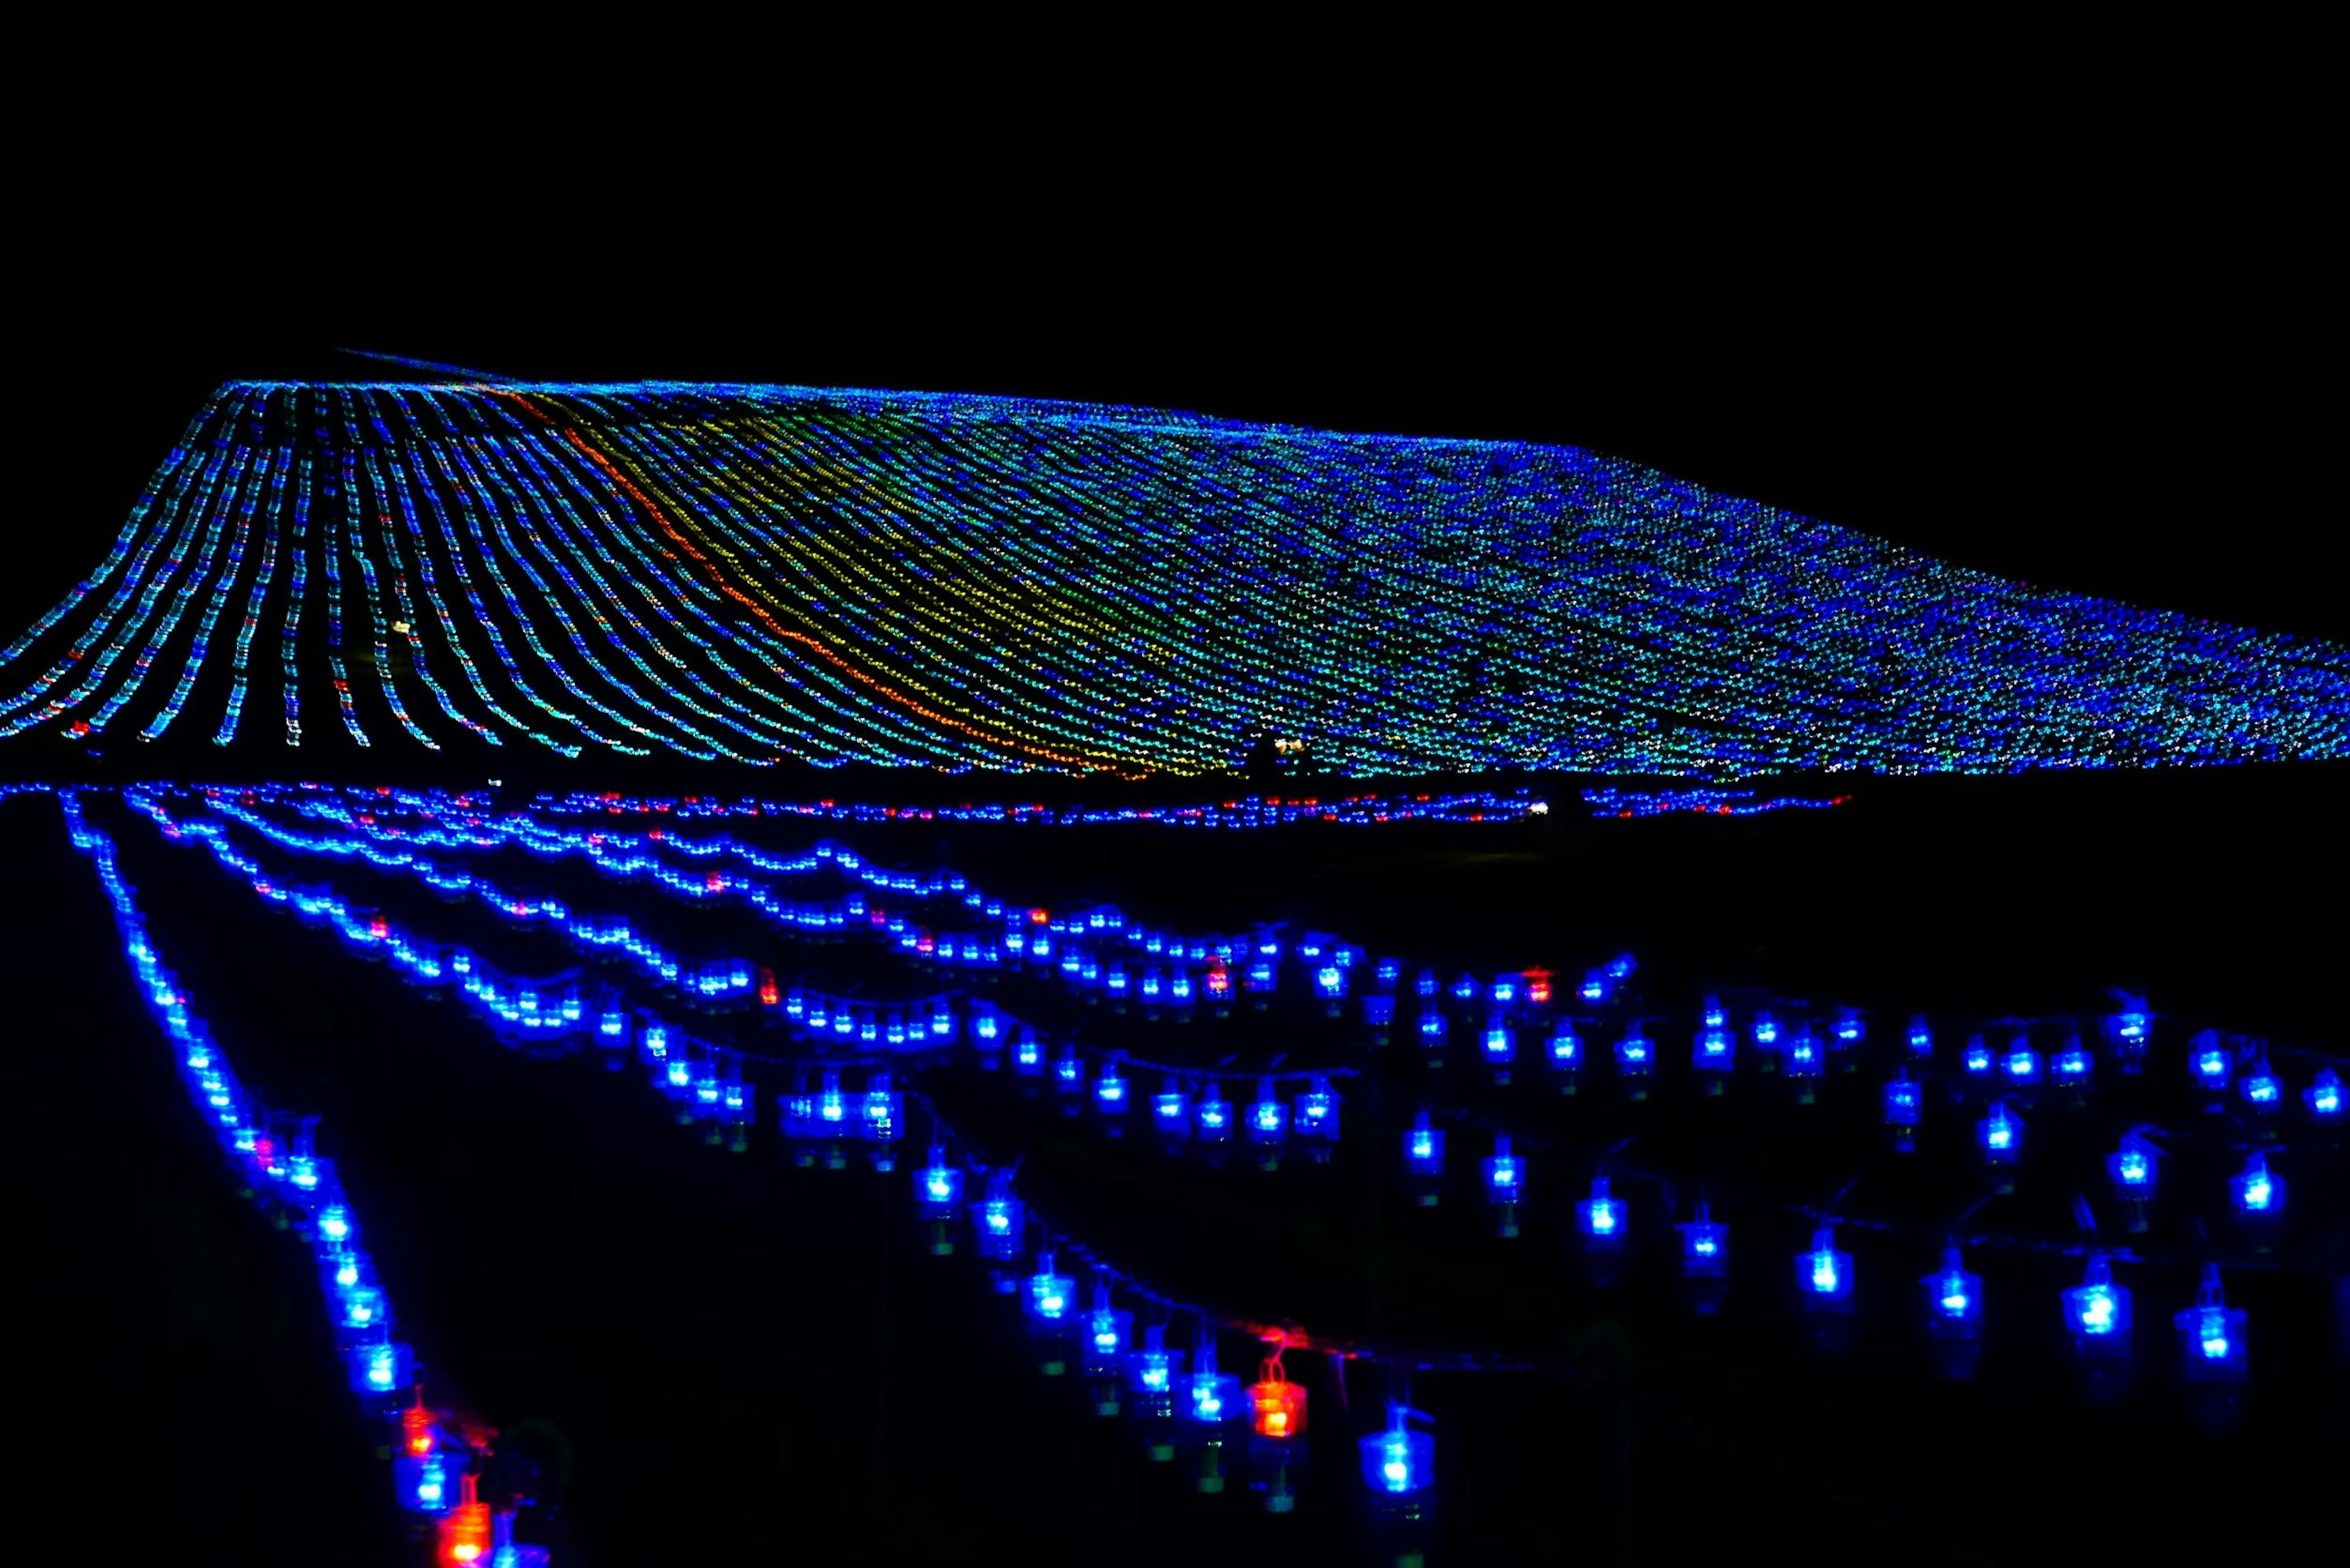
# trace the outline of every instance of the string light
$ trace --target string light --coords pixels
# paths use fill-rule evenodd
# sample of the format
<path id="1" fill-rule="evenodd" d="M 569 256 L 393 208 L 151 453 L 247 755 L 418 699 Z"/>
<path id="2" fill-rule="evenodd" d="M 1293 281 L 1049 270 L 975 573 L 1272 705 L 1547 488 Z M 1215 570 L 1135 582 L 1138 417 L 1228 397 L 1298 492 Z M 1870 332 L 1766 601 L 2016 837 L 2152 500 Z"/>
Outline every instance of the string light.
<path id="1" fill-rule="evenodd" d="M 1799 1294 L 1807 1311 L 1848 1312 L 1852 1309 L 1854 1284 L 1851 1255 L 1835 1249 L 1833 1226 L 1824 1226 L 1815 1231 L 1810 1249 L 1795 1259 Z"/>
<path id="2" fill-rule="evenodd" d="M 1577 1224 L 1588 1251 L 1602 1252 L 1620 1251 L 1626 1243 L 1627 1226 L 1625 1203 L 1610 1195 L 1608 1177 L 1603 1175 L 1595 1176 L 1588 1197 L 1576 1206 Z"/>
<path id="3" fill-rule="evenodd" d="M 2127 1355 L 2131 1324 L 2131 1291 L 2112 1282 L 2109 1263 L 2104 1252 L 2091 1252 L 2082 1284 L 2064 1292 L 2063 1298 L 2066 1324 L 2079 1353 L 2103 1356 Z"/>
<path id="4" fill-rule="evenodd" d="M 2218 1263 L 2206 1264 L 2195 1305 L 2176 1314 L 2174 1322 L 2180 1336 L 2184 1375 L 2192 1381 L 2241 1382 L 2248 1376 L 2248 1341 L 2245 1312 L 2225 1305 Z"/>
<path id="5" fill-rule="evenodd" d="M 1419 1412 L 1393 1403 L 1388 1406 L 1387 1428 L 1359 1439 L 1360 1469 L 1367 1487 L 1375 1493 L 1396 1498 L 1426 1491 L 1434 1485 L 1434 1439 L 1430 1434 L 1409 1428 L 1408 1420 L 1425 1417 Z"/>
<path id="6" fill-rule="evenodd" d="M 1712 1220 L 1709 1204 L 1701 1200 L 1698 1203 L 1692 1219 L 1675 1226 L 1682 1240 L 1681 1266 L 1684 1276 L 1695 1280 L 1726 1280 L 1729 1267 L 1729 1227 Z"/>
<path id="7" fill-rule="evenodd" d="M 1980 1276 L 1964 1269 L 1960 1249 L 1954 1242 L 1945 1248 L 1939 1268 L 1921 1280 L 1926 1298 L 1926 1315 L 1929 1334 L 1939 1341 L 1975 1341 L 1981 1338 L 1983 1305 L 1982 1283 Z"/>

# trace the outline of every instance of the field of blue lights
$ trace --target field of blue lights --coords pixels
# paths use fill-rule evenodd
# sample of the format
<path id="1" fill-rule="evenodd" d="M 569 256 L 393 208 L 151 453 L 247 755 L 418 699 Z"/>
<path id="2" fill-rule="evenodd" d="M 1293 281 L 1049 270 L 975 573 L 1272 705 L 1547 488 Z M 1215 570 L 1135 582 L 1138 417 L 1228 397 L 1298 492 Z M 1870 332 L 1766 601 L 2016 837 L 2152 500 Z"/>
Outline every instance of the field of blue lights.
<path id="1" fill-rule="evenodd" d="M 1692 1324 L 1729 1318 L 1787 1368 L 1845 1356 L 1924 1388 L 2026 1375 L 2092 1411 L 2155 1400 L 2231 1432 L 2254 1391 L 2324 1360 L 2345 1319 L 2323 1251 L 2345 1223 L 2343 1057 L 2252 1038 L 2125 996 L 2065 1015 L 1938 1014 L 1652 976 L 1637 953 L 1596 952 L 1561 967 L 1452 967 L 1338 929 L 1170 928 L 1100 903 L 1049 901 L 947 865 L 886 858 L 827 835 L 936 820 L 938 812 L 802 802 L 555 794 L 515 802 L 431 789 L 153 785 L 53 793 L 113 907 L 122 946 L 187 1098 L 236 1183 L 308 1249 L 349 1392 L 394 1454 L 386 1485 L 447 1562 L 545 1562 L 545 1501 L 507 1468 L 433 1341 L 452 1326 L 406 1310 L 400 1276 L 374 1249 L 379 1193 L 337 1165 L 336 1131 L 238 1069 L 247 1042 L 208 1024 L 208 994 L 149 925 L 121 845 L 152 875 L 200 876 L 224 910 L 250 907 L 271 943 L 313 930 L 302 964 L 376 971 L 450 1015 L 467 1049 L 628 1084 L 712 1158 L 774 1150 L 783 1201 L 852 1203 L 892 1228 L 1008 1360 L 1047 1375 L 1028 1399 L 1069 1430 L 1117 1431 L 1135 1467 L 1170 1466 L 1192 1493 L 1244 1495 L 1259 1517 L 1331 1511 L 1406 1557 L 1435 1540 L 1449 1388 L 1461 1377 L 1572 1386 L 1588 1375 L 1544 1320 L 1616 1295 Z M 1383 1282 L 1373 1323 L 1333 1315 L 1358 1267 L 1317 1258 L 1342 1283 L 1164 1248 L 1167 1195 L 1191 1186 L 1338 1233 L 1375 1199 L 1426 1262 L 1425 1279 Z M 1338 814 L 1253 798 L 1200 809 L 1064 813 L 966 810 L 1015 834 L 1376 832 L 1413 821 L 1473 834 L 1537 821 L 1538 800 L 1361 794 Z M 1733 804 L 1715 793 L 1672 808 L 1711 819 Z M 1598 800 L 1603 821 L 1654 811 Z"/>

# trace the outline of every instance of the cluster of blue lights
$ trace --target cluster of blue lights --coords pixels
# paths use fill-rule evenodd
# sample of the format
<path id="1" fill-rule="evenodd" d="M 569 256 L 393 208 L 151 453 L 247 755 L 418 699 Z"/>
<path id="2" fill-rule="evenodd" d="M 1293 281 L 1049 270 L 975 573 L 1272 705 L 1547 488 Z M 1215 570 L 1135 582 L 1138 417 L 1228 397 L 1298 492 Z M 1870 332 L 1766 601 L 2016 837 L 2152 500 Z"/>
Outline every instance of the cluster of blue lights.
<path id="1" fill-rule="evenodd" d="M 365 1408 L 384 1421 L 392 1450 L 395 1495 L 404 1509 L 437 1519 L 442 1557 L 499 1568 L 546 1568 L 547 1551 L 514 1541 L 515 1515 L 476 1501 L 473 1456 L 452 1451 L 470 1441 L 443 1412 L 426 1407 L 419 1369 L 409 1345 L 396 1337 L 392 1305 L 364 1242 L 356 1208 L 329 1158 L 317 1153 L 308 1121 L 292 1131 L 241 1083 L 220 1044 L 192 1011 L 184 986 L 171 973 L 149 936 L 130 888 L 118 871 L 113 842 L 88 820 L 71 794 L 61 797 L 71 842 L 92 860 L 109 901 L 140 990 L 172 1047 L 182 1082 L 236 1173 L 265 1204 L 280 1205 L 295 1218 L 294 1231 L 310 1249 L 348 1385 Z"/>
<path id="2" fill-rule="evenodd" d="M 1445 1174 L 1446 1128 L 1486 1131 L 1465 1171 L 1513 1235 L 1521 1206 L 1569 1203 L 1583 1251 L 1636 1265 L 1675 1209 L 1649 1201 L 1651 1178 L 1619 1159 L 1581 1187 L 1552 1177 L 1555 1149 L 1453 1112 L 1423 1107 L 1409 1127 L 1346 1110 L 1338 1089 L 1360 1066 L 1165 1063 L 1048 1035 L 982 992 L 999 972 L 1153 1015 L 1274 995 L 1431 1045 L 1465 1039 L 1470 1067 L 1503 1078 L 1523 1057 L 1568 1085 L 1596 1056 L 1633 1096 L 1684 1081 L 1718 1092 L 1773 1074 L 1834 1095 L 1837 1070 L 1883 1056 L 1882 1113 L 1908 1146 L 1950 1118 L 2002 1179 L 2029 1172 L 2025 1117 L 2060 1101 L 2077 1106 L 2146 1055 L 2152 1019 L 2137 1004 L 2103 1018 L 2100 1051 L 2083 1044 L 2084 1020 L 2004 1022 L 1939 1063 L 1934 1024 L 1806 1003 L 1707 997 L 1695 1011 L 1648 1011 L 1648 980 L 1626 956 L 1563 980 L 1542 969 L 1443 975 L 1324 932 L 1263 927 L 1216 935 L 1154 927 L 1104 904 L 1051 910 L 995 896 L 958 873 L 891 868 L 838 843 L 785 856 L 724 833 L 684 833 L 593 805 L 515 811 L 442 792 L 258 786 L 246 790 L 133 789 L 126 798 L 172 839 L 198 844 L 261 897 L 326 925 L 409 981 L 461 1001 L 508 1041 L 638 1058 L 680 1116 L 741 1138 L 759 1124 L 761 1069 L 788 1067 L 793 1086 L 769 1097 L 801 1162 L 860 1158 L 891 1170 L 910 1119 L 938 1109 L 914 1083 L 947 1053 L 1018 1079 L 1097 1137 L 1137 1125 L 1196 1150 L 1307 1148 L 1323 1159 L 1367 1126 L 1390 1172 L 1400 1130 L 1403 1173 L 1430 1202 Z M 1135 1309 L 1167 1317 L 1170 1303 L 1029 1212 L 1003 1168 L 983 1161 L 941 1120 L 912 1177 L 915 1210 L 945 1251 L 961 1220 L 1036 1339 L 1143 1407 L 1157 1398 L 1191 1442 L 1253 1417 L 1253 1396 L 1217 1367 L 1212 1330 L 1186 1360 Z M 759 911 L 777 941 L 867 938 L 934 987 L 899 1002 L 873 1002 L 785 983 L 749 956 L 687 954 L 653 941 L 619 917 L 507 891 L 458 864 L 494 852 L 582 862 L 596 877 L 707 908 L 715 900 Z M 2311 1125 L 2340 1119 L 2340 1080 L 2332 1064 L 2214 1035 L 2189 1045 L 2184 1075 L 2230 1113 L 2187 1135 L 2208 1146 L 2235 1138 L 2228 1199 L 2248 1234 L 2278 1234 L 2293 1155 L 2275 1138 L 2297 1102 Z M 272 856 L 284 852 L 405 877 L 570 943 L 606 976 L 536 981 L 504 973 L 472 950 L 432 941 L 329 890 L 288 885 L 236 846 L 247 832 Z M 1910 1281 L 1930 1252 L 1886 1275 L 1871 1252 L 1855 1260 L 1825 1223 L 1794 1260 L 1796 1301 L 1810 1313 L 1851 1312 L 1863 1272 Z M 1925 1329 L 1939 1342 L 1977 1344 L 1987 1292 L 1953 1241 L 1923 1282 Z M 2102 1256 L 2063 1301 L 2065 1324 L 2086 1355 L 2127 1346 L 2130 1297 Z M 2178 1322 L 2194 1376 L 2241 1376 L 2246 1314 L 2217 1299 L 2217 1281 Z M 1431 1452 L 1401 1415 L 1361 1441 L 1365 1480 L 1376 1493 L 1404 1496 L 1427 1487 Z M 2167 1135 L 2141 1127 L 2125 1134 L 2105 1166 L 2116 1199 L 2152 1204 Z M 1727 1287 L 1731 1230 L 1703 1202 L 1676 1231 L 1684 1278 Z M 764 1023 L 806 1048 L 794 1058 L 737 1041 Z M 643 992 L 708 1015 L 692 1033 L 641 998 Z M 847 884 L 847 893 L 813 900 L 785 889 L 818 876 Z M 1233 1330 L 1238 1322 L 1178 1303 L 1175 1310 Z"/>

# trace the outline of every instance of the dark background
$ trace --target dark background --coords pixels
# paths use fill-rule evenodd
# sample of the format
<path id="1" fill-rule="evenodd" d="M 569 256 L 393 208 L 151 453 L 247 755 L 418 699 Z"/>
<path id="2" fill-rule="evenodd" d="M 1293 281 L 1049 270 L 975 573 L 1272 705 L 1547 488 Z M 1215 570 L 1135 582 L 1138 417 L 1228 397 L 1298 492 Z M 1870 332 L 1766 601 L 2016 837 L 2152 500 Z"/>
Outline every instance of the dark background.
<path id="1" fill-rule="evenodd" d="M 2350 642 L 2323 412 L 2339 401 L 2319 145 L 2282 85 L 2251 114 L 2209 97 L 2217 65 L 2153 74 L 2123 102 L 2090 96 L 2140 64 L 2109 48 L 2074 76 L 1972 81 L 1898 115 L 1881 101 L 1807 112 L 1798 136 L 1758 135 L 1802 94 L 1701 124 L 1670 57 L 1569 61 L 1532 97 L 1537 112 L 1578 96 L 1594 72 L 1638 78 L 1653 101 L 1607 124 L 1472 125 L 1137 145 L 1128 116 L 1097 109 L 1058 125 L 959 127 L 902 151 L 879 144 L 890 103 L 830 127 L 671 124 L 650 151 L 645 104 L 626 95 L 531 118 L 488 84 L 442 127 L 232 91 L 132 133 L 112 92 L 61 108 L 13 174 L 12 514 L 0 625 L 21 626 L 97 560 L 143 480 L 209 388 L 230 377 L 371 375 L 337 347 L 371 348 L 517 376 L 731 378 L 1124 400 L 1345 428 L 1568 441 L 2039 583 Z M 1336 1554 L 1347 1507 L 1317 1497 L 1285 1534 L 1236 1496 L 1211 1510 L 1039 1392 L 962 1279 L 941 1288 L 893 1234 L 761 1164 L 751 1180 L 650 1111 L 642 1085 L 523 1062 L 255 905 L 200 860 L 108 808 L 161 940 L 265 1096 L 318 1106 L 387 1248 L 414 1329 L 501 1418 L 549 1413 L 580 1438 L 593 1562 L 654 1562 L 748 1543 L 809 1555 L 1257 1561 Z M 1462 961 L 1627 941 L 1693 969 L 1896 1005 L 2094 1007 L 2105 983 L 2140 983 L 2187 1016 L 2336 1045 L 2340 767 L 2084 781 L 1958 781 L 1878 792 L 1818 820 L 1637 824 L 1446 867 L 1405 852 L 1345 877 L 1274 878 L 1232 846 L 1212 888 L 1185 845 L 1146 846 L 1076 891 L 1139 898 L 1157 882 L 1247 919 L 1274 903 L 1422 927 L 1419 899 L 1492 902 L 1458 933 Z M 6 805 L 6 942 L 26 1097 L 27 1256 L 71 1265 L 27 1287 L 26 1419 L 52 1501 L 134 1559 L 405 1562 L 362 1426 L 322 1370 L 325 1335 L 297 1251 L 223 1187 L 129 988 L 102 899 L 45 801 Z M 1569 1549 L 1623 1560 L 1804 1542 L 1823 1560 L 1980 1561 L 2225 1548 L 2244 1517 L 2314 1494 L 2341 1449 L 2338 1362 L 2322 1432 L 2279 1388 L 2234 1441 L 2204 1439 L 2163 1395 L 2089 1417 L 2027 1360 L 1970 1391 L 1763 1349 L 1729 1375 L 1685 1345 L 1643 1339 L 1640 1479 L 1616 1477 L 1609 1402 L 1539 1379 L 1438 1383 L 1451 1516 L 1440 1561 L 1517 1562 Z M 1221 1243 L 1272 1207 L 1225 1194 L 1209 1219 Z M 1410 68 L 1375 84 L 1400 103 L 1424 85 Z"/>
<path id="2" fill-rule="evenodd" d="M 2151 86 L 2138 101 L 2000 94 L 1989 84 L 1898 118 L 1881 102 L 1783 129 L 1788 103 L 1707 122 L 1679 102 L 1608 123 L 1324 128 L 1304 140 L 1231 131 L 1188 145 L 1146 144 L 1100 120 L 951 135 L 917 150 L 793 128 L 640 144 L 590 118 L 578 142 L 501 136 L 448 145 L 410 125 L 265 137 L 250 180 L 191 161 L 190 131 L 110 141 L 81 164 L 34 163 L 19 175 L 16 463 L 38 506 L 16 518 L 0 622 L 21 625 L 88 569 L 203 394 L 224 379 L 377 374 L 337 348 L 373 348 L 522 377 L 732 379 L 1128 401 L 1362 431 L 1513 438 L 1581 445 L 2033 582 L 2350 641 L 2350 612 L 2327 566 L 2339 520 L 2324 426 L 2337 329 L 2314 144 L 2282 105 L 2251 117 Z"/>

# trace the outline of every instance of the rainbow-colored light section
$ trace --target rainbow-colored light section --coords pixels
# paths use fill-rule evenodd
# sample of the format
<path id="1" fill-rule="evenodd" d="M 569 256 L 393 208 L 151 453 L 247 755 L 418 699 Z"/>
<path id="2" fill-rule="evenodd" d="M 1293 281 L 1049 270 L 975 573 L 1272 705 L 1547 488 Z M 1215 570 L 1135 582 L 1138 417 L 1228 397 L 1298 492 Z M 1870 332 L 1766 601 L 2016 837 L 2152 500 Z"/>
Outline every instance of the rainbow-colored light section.
<path id="1" fill-rule="evenodd" d="M 1366 775 L 1520 767 L 1721 777 L 1796 767 L 1918 774 L 2350 755 L 2350 649 L 2022 586 L 1572 448 L 1344 434 L 1140 410 L 969 397 L 724 385 L 248 384 L 220 388 L 157 471 L 105 559 L 0 656 L 0 736 L 162 739 L 179 721 L 224 747 L 269 740 L 279 725 L 256 718 L 276 687 L 285 743 L 662 755 L 712 761 L 1197 774 L 1233 768 L 1261 742 L 1307 747 L 1317 766 Z"/>

